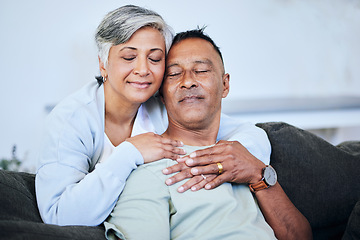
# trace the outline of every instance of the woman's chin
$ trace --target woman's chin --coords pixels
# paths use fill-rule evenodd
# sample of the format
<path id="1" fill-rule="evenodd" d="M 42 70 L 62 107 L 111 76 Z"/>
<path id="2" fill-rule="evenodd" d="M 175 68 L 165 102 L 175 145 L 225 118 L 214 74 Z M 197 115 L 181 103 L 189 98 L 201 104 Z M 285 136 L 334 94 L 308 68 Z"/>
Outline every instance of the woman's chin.
<path id="1" fill-rule="evenodd" d="M 146 102 L 150 97 L 154 95 L 156 91 L 154 92 L 150 92 L 152 93 L 146 92 L 148 93 L 140 92 L 134 93 L 129 96 L 129 99 L 135 103 L 141 103 L 139 104 Z"/>

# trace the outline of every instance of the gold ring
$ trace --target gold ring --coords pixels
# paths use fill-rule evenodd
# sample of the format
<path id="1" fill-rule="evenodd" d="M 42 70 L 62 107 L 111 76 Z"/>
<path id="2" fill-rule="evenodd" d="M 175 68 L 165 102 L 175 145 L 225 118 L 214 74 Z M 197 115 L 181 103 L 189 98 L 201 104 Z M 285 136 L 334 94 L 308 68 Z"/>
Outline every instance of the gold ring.
<path id="1" fill-rule="evenodd" d="M 218 174 L 221 174 L 223 171 L 223 167 L 221 163 L 219 162 L 217 163 L 218 169 Z"/>

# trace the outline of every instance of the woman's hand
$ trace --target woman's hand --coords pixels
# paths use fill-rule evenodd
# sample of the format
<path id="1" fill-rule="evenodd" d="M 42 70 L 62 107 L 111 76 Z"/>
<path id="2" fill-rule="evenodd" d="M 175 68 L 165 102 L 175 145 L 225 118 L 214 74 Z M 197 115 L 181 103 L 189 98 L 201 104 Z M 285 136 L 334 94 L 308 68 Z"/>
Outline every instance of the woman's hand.
<path id="1" fill-rule="evenodd" d="M 196 151 L 185 157 L 178 159 L 179 164 L 177 164 L 163 170 L 163 174 L 169 174 L 179 172 L 166 181 L 166 185 L 171 185 L 184 179 L 192 178 L 178 188 L 178 192 L 183 192 L 191 188 L 191 190 L 195 191 L 205 187 L 205 189 L 212 189 L 220 185 L 225 182 L 246 183 L 257 183 L 262 177 L 262 170 L 266 165 L 249 153 L 245 147 L 236 141 L 219 141 L 215 146 L 205 149 Z M 223 169 L 219 175 L 219 165 L 216 163 L 220 163 Z"/>
<path id="2" fill-rule="evenodd" d="M 131 143 L 139 150 L 142 155 L 144 159 L 144 163 L 148 163 L 165 158 L 176 160 L 182 155 L 186 154 L 184 150 L 178 147 L 183 146 L 183 143 L 179 141 L 170 139 L 154 133 L 143 133 L 145 134 L 140 134 L 125 140 Z"/>

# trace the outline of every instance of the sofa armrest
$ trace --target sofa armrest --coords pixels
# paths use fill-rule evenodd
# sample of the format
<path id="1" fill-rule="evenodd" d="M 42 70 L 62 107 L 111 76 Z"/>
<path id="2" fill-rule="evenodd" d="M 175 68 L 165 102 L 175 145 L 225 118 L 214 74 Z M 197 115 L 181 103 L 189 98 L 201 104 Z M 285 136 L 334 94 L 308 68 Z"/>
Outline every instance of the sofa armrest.
<path id="1" fill-rule="evenodd" d="M 67 239 L 75 239 L 79 240 L 98 239 L 105 240 L 105 231 L 103 226 L 94 227 L 80 226 L 62 226 L 47 224 L 42 222 L 37 206 L 35 191 L 35 175 L 27 173 L 0 170 L 0 239 L 4 239 L 8 240 L 15 239 L 36 239 L 40 240 Z"/>
<path id="2" fill-rule="evenodd" d="M 37 206 L 35 194 L 35 182 L 34 184 L 35 175 L 27 173 L 0 170 L 0 220 L 23 220 L 37 222 L 42 222 Z"/>

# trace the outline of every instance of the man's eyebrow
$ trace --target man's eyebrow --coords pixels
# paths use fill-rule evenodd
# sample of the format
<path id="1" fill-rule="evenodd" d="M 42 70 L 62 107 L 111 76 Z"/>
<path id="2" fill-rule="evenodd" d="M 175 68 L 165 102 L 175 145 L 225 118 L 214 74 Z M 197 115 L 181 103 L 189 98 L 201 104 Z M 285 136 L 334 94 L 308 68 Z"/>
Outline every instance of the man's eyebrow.
<path id="1" fill-rule="evenodd" d="M 204 64 L 213 65 L 213 62 L 212 61 L 208 59 L 203 59 L 205 60 L 198 60 L 194 61 L 194 63 L 199 64 Z"/>
<path id="2" fill-rule="evenodd" d="M 213 62 L 212 61 L 208 59 L 203 59 L 205 60 L 197 60 L 193 61 L 193 63 L 198 64 L 207 64 L 213 66 Z M 180 64 L 176 62 L 168 65 L 167 64 L 167 68 L 170 68 L 175 66 L 179 66 Z"/>
<path id="3" fill-rule="evenodd" d="M 179 66 L 179 64 L 177 63 L 174 63 L 167 65 L 166 68 L 170 68 L 175 66 Z"/>

